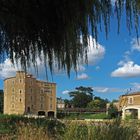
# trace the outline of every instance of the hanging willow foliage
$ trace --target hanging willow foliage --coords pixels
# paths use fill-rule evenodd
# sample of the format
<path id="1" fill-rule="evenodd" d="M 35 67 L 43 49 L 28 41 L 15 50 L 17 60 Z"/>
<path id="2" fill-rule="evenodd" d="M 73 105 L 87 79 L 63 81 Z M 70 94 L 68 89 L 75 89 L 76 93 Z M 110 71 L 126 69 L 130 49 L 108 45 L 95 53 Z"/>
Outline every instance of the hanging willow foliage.
<path id="1" fill-rule="evenodd" d="M 87 40 L 90 35 L 97 40 L 98 36 L 98 26 L 104 24 L 104 28 L 107 36 L 110 23 L 110 17 L 114 11 L 111 4 L 111 0 L 0 0 L 0 59 L 2 62 L 6 55 L 8 55 L 12 61 L 12 62 L 20 60 L 21 65 L 25 70 L 32 62 L 36 67 L 36 58 L 40 56 L 40 60 L 43 52 L 45 66 L 47 62 L 48 63 L 50 70 L 53 71 L 53 62 L 56 61 L 59 69 L 66 69 L 69 76 L 71 68 L 77 69 L 77 66 L 79 62 L 79 59 L 88 62 L 87 53 Z M 120 19 L 124 6 L 126 10 L 127 24 L 129 31 L 131 31 L 132 21 L 134 21 L 134 25 L 137 33 L 138 33 L 138 21 L 140 6 L 139 0 L 116 0 L 115 5 L 115 9 L 118 21 L 118 26 L 120 23 Z"/>

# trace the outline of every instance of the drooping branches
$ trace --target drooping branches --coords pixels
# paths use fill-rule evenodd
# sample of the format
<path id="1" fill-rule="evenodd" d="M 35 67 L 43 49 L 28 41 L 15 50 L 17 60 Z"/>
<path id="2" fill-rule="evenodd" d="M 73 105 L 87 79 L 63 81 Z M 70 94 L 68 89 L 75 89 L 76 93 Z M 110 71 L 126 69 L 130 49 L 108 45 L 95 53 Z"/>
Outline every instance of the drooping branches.
<path id="1" fill-rule="evenodd" d="M 87 63 L 87 44 L 88 38 L 91 34 L 97 41 L 98 37 L 98 26 L 104 24 L 104 28 L 107 36 L 110 23 L 110 18 L 112 14 L 112 9 L 111 0 L 52 0 L 0 0 L 0 40 L 0 58 L 5 56 L 5 52 L 10 57 L 13 62 L 15 60 L 20 62 L 23 68 L 29 67 L 32 62 L 36 68 L 36 58 L 43 56 L 51 71 L 53 71 L 53 63 L 55 60 L 59 69 L 66 69 L 69 76 L 71 68 L 77 69 L 77 66 L 79 62 L 79 58 L 85 60 Z M 117 13 L 118 25 L 119 23 L 123 7 L 126 6 L 127 21 L 128 25 L 128 29 L 131 30 L 131 21 L 134 20 L 134 24 L 137 34 L 138 32 L 138 27 L 139 5 L 139 0 L 117 0 L 115 5 Z M 134 18 L 131 17 L 133 12 Z"/>

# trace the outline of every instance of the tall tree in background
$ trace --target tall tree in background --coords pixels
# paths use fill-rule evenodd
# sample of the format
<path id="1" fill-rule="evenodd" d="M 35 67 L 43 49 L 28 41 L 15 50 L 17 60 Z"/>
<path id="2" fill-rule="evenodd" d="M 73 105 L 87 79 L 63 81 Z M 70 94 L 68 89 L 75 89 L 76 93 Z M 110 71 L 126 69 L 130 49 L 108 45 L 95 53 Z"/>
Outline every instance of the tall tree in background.
<path id="1" fill-rule="evenodd" d="M 76 90 L 69 93 L 70 97 L 72 97 L 71 102 L 74 107 L 82 108 L 86 108 L 88 103 L 92 101 L 93 97 L 93 89 L 91 87 L 87 87 L 79 86 L 81 87 L 76 87 Z"/>
<path id="2" fill-rule="evenodd" d="M 112 5 L 112 0 L 0 0 L 0 58 L 1 62 L 8 56 L 14 62 L 20 62 L 25 71 L 27 66 L 29 67 L 32 62 L 36 68 L 37 64 L 36 57 L 40 57 L 40 60 L 44 59 L 44 65 L 49 66 L 51 73 L 53 70 L 53 64 L 56 62 L 58 69 L 65 69 L 69 76 L 71 68 L 77 69 L 78 64 L 80 63 L 79 60 L 83 62 L 88 63 L 87 52 L 88 40 L 90 35 L 97 40 L 99 30 L 97 28 L 103 24 L 107 37 L 110 24 L 110 19 L 113 14 L 117 17 L 118 25 L 118 30 L 120 25 L 120 21 L 123 9 L 125 9 L 126 13 L 127 26 L 130 32 L 133 24 L 138 34 L 139 21 L 140 7 L 140 0 L 116 0 L 114 8 Z"/>

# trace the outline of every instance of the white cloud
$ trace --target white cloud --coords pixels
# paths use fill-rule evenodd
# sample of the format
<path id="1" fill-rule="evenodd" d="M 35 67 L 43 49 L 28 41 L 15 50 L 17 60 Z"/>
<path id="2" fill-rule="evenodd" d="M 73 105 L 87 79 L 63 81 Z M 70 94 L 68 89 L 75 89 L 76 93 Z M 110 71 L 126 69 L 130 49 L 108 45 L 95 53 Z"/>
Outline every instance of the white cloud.
<path id="1" fill-rule="evenodd" d="M 65 95 L 69 93 L 71 91 L 67 90 L 65 90 L 61 93 Z"/>
<path id="2" fill-rule="evenodd" d="M 0 78 L 3 79 L 10 77 L 15 76 L 16 72 L 18 69 L 15 65 L 15 68 L 14 66 L 10 60 L 11 59 L 7 59 L 1 64 L 0 65 Z"/>
<path id="3" fill-rule="evenodd" d="M 78 67 L 77 65 L 77 70 L 78 72 L 82 72 L 86 70 L 84 66 L 80 65 Z"/>
<path id="4" fill-rule="evenodd" d="M 87 53 L 88 59 L 88 64 L 90 65 L 94 65 L 98 63 L 101 59 L 103 59 L 105 52 L 105 48 L 101 45 L 94 40 L 96 39 L 93 39 L 90 35 L 90 38 L 88 40 L 88 49 Z"/>
<path id="5" fill-rule="evenodd" d="M 89 78 L 87 74 L 85 73 L 81 73 L 83 74 L 78 75 L 76 79 L 79 80 L 85 80 Z"/>
<path id="6" fill-rule="evenodd" d="M 132 51 L 134 50 L 139 51 L 140 51 L 140 39 L 139 37 L 137 41 L 137 38 L 133 38 L 131 42 L 132 48 L 131 47 Z"/>
<path id="7" fill-rule="evenodd" d="M 3 79 L 14 76 L 16 75 L 16 71 L 22 70 L 20 64 L 17 64 L 13 65 L 13 64 L 9 58 L 7 58 L 4 62 L 0 64 L 0 79 Z M 43 77 L 47 78 L 44 76 L 45 70 L 45 68 L 43 64 L 39 59 L 39 58 L 36 59 L 38 68 L 38 73 L 39 75 L 40 73 L 42 78 Z M 31 66 L 28 70 L 27 69 L 28 73 L 32 73 L 34 75 L 38 74 L 37 73 L 36 74 L 35 69 L 33 65 L 31 65 Z M 43 72 L 43 76 L 42 75 Z"/>
<path id="8" fill-rule="evenodd" d="M 112 72 L 111 75 L 113 77 L 133 77 L 140 76 L 140 65 L 136 64 L 135 65 L 133 61 L 129 61 L 126 63 L 122 63 L 122 66 Z"/>
<path id="9" fill-rule="evenodd" d="M 125 89 L 116 88 L 102 87 L 93 87 L 93 89 L 95 92 L 102 93 L 110 93 L 119 92 L 123 92 L 124 90 Z"/>
<path id="10" fill-rule="evenodd" d="M 95 42 L 95 39 L 92 39 L 91 35 L 88 41 L 88 51 L 87 49 L 88 63 L 90 65 L 94 65 L 100 61 L 104 56 L 105 52 L 105 48 L 101 45 L 100 44 Z M 14 67 L 12 63 L 8 57 L 1 65 L 0 63 L 0 78 L 2 78 L 3 79 L 8 77 L 15 76 L 16 71 L 21 69 L 16 66 Z M 42 61 L 38 58 L 36 58 L 37 65 L 38 71 L 38 75 L 36 76 L 39 76 L 42 80 L 45 76 L 44 77 L 45 70 L 46 72 L 43 61 L 43 58 Z M 65 71 L 60 69 L 60 70 L 58 69 L 57 62 L 54 62 L 53 69 L 54 74 L 63 74 L 67 73 Z M 86 68 L 81 64 L 80 63 L 77 67 L 77 71 L 80 72 L 82 72 L 86 70 Z M 34 68 L 35 67 L 31 65 L 31 67 L 27 70 L 28 72 L 33 74 L 36 75 L 36 73 Z M 77 79 L 86 79 L 89 77 L 85 74 L 81 74 L 83 75 L 78 75 Z"/>
<path id="11" fill-rule="evenodd" d="M 132 86 L 132 88 L 131 88 L 133 92 L 138 91 L 140 91 L 140 83 L 134 82 L 136 83 L 130 83 Z"/>
<path id="12" fill-rule="evenodd" d="M 97 71 L 100 70 L 100 66 L 96 66 L 96 68 L 95 68 Z"/>

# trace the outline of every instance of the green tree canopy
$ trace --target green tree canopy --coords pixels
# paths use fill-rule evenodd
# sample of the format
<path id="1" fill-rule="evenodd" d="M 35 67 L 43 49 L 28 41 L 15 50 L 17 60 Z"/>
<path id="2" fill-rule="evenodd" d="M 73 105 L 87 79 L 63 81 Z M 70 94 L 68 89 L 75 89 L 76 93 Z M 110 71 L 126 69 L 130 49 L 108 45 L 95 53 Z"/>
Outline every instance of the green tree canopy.
<path id="1" fill-rule="evenodd" d="M 0 3 L 0 60 L 2 61 L 8 55 L 13 62 L 19 61 L 24 69 L 32 63 L 33 63 L 35 67 L 37 66 L 36 61 L 36 57 L 41 58 L 43 54 L 44 63 L 49 65 L 51 73 L 53 69 L 53 65 L 54 61 L 57 62 L 59 69 L 66 69 L 69 76 L 71 68 L 77 70 L 77 66 L 79 63 L 79 58 L 87 63 L 87 45 L 88 39 L 90 35 L 97 40 L 99 29 L 98 31 L 98 26 L 104 25 L 103 29 L 104 27 L 107 36 L 110 23 L 110 19 L 112 15 L 112 12 L 114 12 L 117 18 L 119 27 L 121 15 L 124 8 L 126 10 L 126 14 L 127 26 L 130 32 L 133 23 L 137 33 L 138 31 L 140 7 L 140 0 L 116 0 L 115 4 L 115 8 L 112 7 L 111 0 L 1 0 Z"/>
<path id="2" fill-rule="evenodd" d="M 109 118 L 112 118 L 110 119 L 118 117 L 118 111 L 117 107 L 112 103 L 114 102 L 110 103 L 110 105 L 108 109 L 108 114 Z"/>
<path id="3" fill-rule="evenodd" d="M 87 104 L 87 107 L 91 109 L 100 110 L 107 108 L 106 107 L 106 105 L 109 101 L 107 99 L 103 99 L 99 97 L 94 97 L 94 100 L 93 100 Z"/>
<path id="4" fill-rule="evenodd" d="M 74 107 L 84 108 L 87 107 L 87 104 L 92 101 L 93 95 L 93 89 L 91 87 L 87 87 L 79 86 L 81 87 L 77 87 L 76 90 L 69 93 L 70 97 L 72 97 L 71 102 Z"/>

